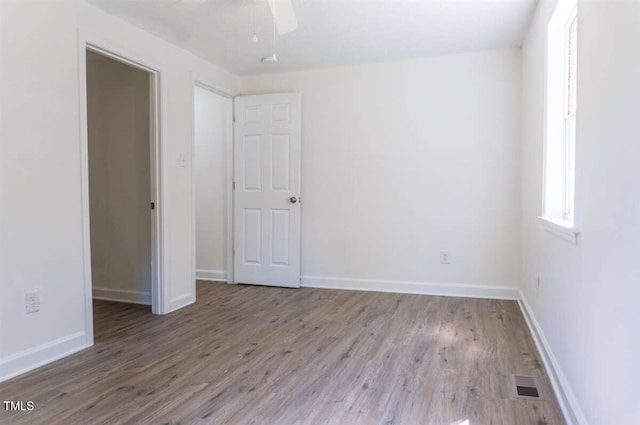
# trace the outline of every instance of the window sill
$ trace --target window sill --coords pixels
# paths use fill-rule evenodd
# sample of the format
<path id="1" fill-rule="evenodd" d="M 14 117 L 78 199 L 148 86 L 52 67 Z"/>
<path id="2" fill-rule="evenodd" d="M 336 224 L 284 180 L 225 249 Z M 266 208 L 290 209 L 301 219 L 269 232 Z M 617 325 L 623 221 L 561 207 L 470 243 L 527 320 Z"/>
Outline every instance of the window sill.
<path id="1" fill-rule="evenodd" d="M 564 220 L 551 218 L 547 217 L 540 216 L 538 217 L 544 229 L 550 233 L 562 238 L 576 245 L 578 241 L 578 236 L 580 232 L 574 227 L 574 224 Z"/>

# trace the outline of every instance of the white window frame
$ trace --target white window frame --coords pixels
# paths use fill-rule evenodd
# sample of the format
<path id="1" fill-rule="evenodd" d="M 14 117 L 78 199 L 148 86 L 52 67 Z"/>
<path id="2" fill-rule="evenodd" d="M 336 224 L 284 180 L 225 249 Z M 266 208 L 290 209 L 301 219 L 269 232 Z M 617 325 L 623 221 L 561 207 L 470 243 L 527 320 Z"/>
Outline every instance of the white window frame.
<path id="1" fill-rule="evenodd" d="M 543 197 L 542 215 L 539 217 L 545 229 L 572 242 L 577 243 L 578 232 L 575 223 L 575 145 L 576 113 L 575 96 L 571 104 L 569 97 L 570 78 L 568 70 L 573 69 L 569 61 L 576 58 L 570 57 L 570 38 L 571 25 L 577 20 L 577 6 L 575 0 L 560 0 L 548 25 L 547 44 L 545 118 L 545 137 Z M 574 95 L 576 89 L 574 80 L 572 87 Z M 575 44 L 577 36 L 572 40 Z"/>
<path id="2" fill-rule="evenodd" d="M 564 97 L 565 103 L 564 126 L 564 152 L 565 156 L 564 173 L 564 182 L 563 205 L 562 219 L 570 223 L 574 223 L 575 213 L 575 156 L 576 120 L 575 87 L 577 80 L 569 75 L 572 68 L 575 74 L 577 62 L 575 58 L 571 58 L 571 42 L 576 43 L 577 37 L 571 40 L 572 25 L 577 24 L 577 8 L 574 8 L 566 25 L 565 30 L 566 41 L 565 42 L 565 51 L 566 55 L 565 66 L 565 93 Z M 569 88 L 572 83 L 574 93 L 569 93 Z M 571 64 L 572 60 L 576 62 Z"/>

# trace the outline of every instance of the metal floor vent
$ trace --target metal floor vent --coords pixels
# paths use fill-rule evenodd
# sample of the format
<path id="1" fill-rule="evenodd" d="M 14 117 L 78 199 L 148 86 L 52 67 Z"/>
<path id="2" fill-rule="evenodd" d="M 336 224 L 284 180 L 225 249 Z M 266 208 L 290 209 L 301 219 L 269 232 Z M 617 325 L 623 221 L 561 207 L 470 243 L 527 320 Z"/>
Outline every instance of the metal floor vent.
<path id="1" fill-rule="evenodd" d="M 529 376 L 513 375 L 514 379 L 515 387 L 515 396 L 519 398 L 536 399 L 540 399 L 540 394 L 538 390 L 538 386 L 535 377 Z"/>

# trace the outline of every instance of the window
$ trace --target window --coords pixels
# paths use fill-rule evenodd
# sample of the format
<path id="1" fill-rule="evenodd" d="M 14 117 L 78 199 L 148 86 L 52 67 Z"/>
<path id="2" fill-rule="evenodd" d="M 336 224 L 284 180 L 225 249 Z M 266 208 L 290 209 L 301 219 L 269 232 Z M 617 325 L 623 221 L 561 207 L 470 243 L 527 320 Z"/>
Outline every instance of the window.
<path id="1" fill-rule="evenodd" d="M 577 35 L 577 15 L 574 11 L 567 28 L 567 41 L 566 52 L 567 56 L 566 65 L 566 91 L 565 102 L 566 104 L 564 122 L 564 146 L 565 150 L 564 191 L 563 220 L 573 223 L 574 219 L 574 199 L 575 177 L 575 147 L 576 125 L 576 85 L 577 47 L 576 43 Z"/>
<path id="2" fill-rule="evenodd" d="M 546 108 L 545 161 L 544 166 L 544 196 L 543 219 L 567 228 L 574 228 L 575 158 L 576 120 L 577 34 L 577 23 L 576 5 L 570 1 L 560 1 L 550 21 L 548 30 Z"/>

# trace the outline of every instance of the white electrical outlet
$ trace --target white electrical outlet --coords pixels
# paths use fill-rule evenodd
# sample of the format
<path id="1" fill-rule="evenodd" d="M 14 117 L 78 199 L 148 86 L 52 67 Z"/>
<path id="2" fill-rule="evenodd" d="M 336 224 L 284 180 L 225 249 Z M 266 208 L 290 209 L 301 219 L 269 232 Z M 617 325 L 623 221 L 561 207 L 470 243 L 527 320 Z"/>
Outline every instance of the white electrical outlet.
<path id="1" fill-rule="evenodd" d="M 32 292 L 26 293 L 25 298 L 25 305 L 26 313 L 34 313 L 40 311 L 40 296 L 39 291 L 34 291 Z"/>
<path id="2" fill-rule="evenodd" d="M 440 263 L 443 264 L 450 264 L 450 253 L 447 251 L 443 251 L 440 251 Z"/>

